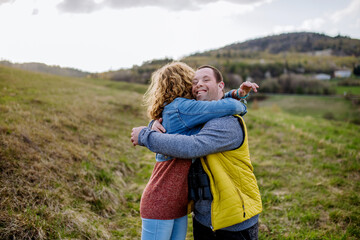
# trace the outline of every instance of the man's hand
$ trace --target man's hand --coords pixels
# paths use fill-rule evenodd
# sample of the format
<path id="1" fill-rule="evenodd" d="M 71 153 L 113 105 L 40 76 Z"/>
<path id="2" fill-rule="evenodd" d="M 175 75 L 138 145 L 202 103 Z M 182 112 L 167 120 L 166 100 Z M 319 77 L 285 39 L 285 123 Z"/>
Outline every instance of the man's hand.
<path id="1" fill-rule="evenodd" d="M 144 126 L 139 126 L 141 127 L 137 127 L 132 129 L 131 138 L 131 142 L 132 142 L 134 146 L 138 145 L 138 138 L 139 134 L 142 129 L 147 128 Z"/>
<path id="2" fill-rule="evenodd" d="M 161 133 L 165 133 L 166 131 L 166 130 L 162 125 L 162 123 L 161 125 L 163 119 L 161 118 L 159 119 L 154 121 L 153 126 L 152 124 L 151 130 L 154 130 Z"/>
<path id="3" fill-rule="evenodd" d="M 252 89 L 255 92 L 257 92 L 257 88 L 259 88 L 259 86 L 255 83 L 251 83 L 253 82 L 246 81 L 241 84 L 239 90 L 240 88 L 240 96 L 242 97 L 246 96 Z"/>

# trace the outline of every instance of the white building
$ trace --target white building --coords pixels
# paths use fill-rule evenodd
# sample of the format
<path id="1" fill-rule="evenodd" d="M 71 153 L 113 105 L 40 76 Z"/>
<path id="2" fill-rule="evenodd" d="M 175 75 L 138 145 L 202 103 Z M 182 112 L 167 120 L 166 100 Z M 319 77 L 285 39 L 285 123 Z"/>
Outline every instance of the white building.
<path id="1" fill-rule="evenodd" d="M 331 78 L 332 77 L 328 74 L 320 73 L 321 74 L 317 74 L 313 77 L 315 77 L 315 79 L 320 80 L 330 80 Z"/>
<path id="2" fill-rule="evenodd" d="M 337 70 L 334 72 L 334 76 L 340 78 L 346 78 L 351 76 L 351 73 L 352 71 L 348 69 L 343 69 L 345 70 Z"/>

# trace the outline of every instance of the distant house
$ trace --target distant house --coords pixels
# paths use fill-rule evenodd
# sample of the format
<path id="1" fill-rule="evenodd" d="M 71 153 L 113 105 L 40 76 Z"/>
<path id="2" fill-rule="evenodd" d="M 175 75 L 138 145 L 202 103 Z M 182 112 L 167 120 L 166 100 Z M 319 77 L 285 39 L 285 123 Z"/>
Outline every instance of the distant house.
<path id="1" fill-rule="evenodd" d="M 344 69 L 342 70 L 337 70 L 334 72 L 334 76 L 340 78 L 346 78 L 351 76 L 352 71 L 349 69 Z"/>
<path id="2" fill-rule="evenodd" d="M 308 55 L 319 56 L 331 56 L 333 51 L 331 50 L 333 49 L 325 49 L 323 50 L 313 51 L 307 52 Z"/>
<path id="3" fill-rule="evenodd" d="M 321 74 L 317 74 L 313 77 L 315 77 L 315 79 L 320 80 L 330 80 L 331 78 L 332 77 L 328 74 L 320 73 Z"/>
<path id="4" fill-rule="evenodd" d="M 332 49 L 323 49 L 325 50 L 315 51 L 314 54 L 316 56 L 331 56 L 332 54 Z"/>

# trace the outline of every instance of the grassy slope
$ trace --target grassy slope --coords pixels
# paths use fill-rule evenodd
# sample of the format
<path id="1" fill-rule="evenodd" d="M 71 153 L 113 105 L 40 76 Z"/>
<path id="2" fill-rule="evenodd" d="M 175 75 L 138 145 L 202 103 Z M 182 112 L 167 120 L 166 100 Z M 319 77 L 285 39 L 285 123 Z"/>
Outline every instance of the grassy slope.
<path id="1" fill-rule="evenodd" d="M 360 119 L 360 109 L 356 106 L 352 105 L 350 101 L 346 100 L 341 96 L 325 96 L 303 95 L 270 95 L 268 101 L 261 101 L 257 103 L 259 107 L 278 107 L 289 113 L 294 114 L 300 116 L 312 116 L 318 118 L 324 118 L 332 119 L 350 121 L 356 119 Z"/>
<path id="2" fill-rule="evenodd" d="M 249 130 L 252 159 L 262 196 L 264 211 L 261 217 L 261 239 L 277 239 L 281 238 L 296 239 L 357 239 L 360 235 L 359 229 L 360 225 L 359 213 L 360 191 L 360 158 L 359 149 L 360 139 L 359 126 L 309 117 L 293 116 L 282 112 L 275 108 L 263 108 L 248 112 L 247 121 Z"/>
<path id="3" fill-rule="evenodd" d="M 337 94 L 342 94 L 346 93 L 351 94 L 360 95 L 360 86 L 337 86 L 336 89 Z"/>
<path id="4" fill-rule="evenodd" d="M 108 239 L 114 237 L 125 239 L 134 239 L 139 233 L 138 203 L 142 189 L 151 167 L 150 161 L 151 155 L 147 156 L 143 151 L 135 151 L 129 140 L 131 126 L 145 124 L 144 110 L 139 106 L 145 86 L 86 79 L 75 79 L 30 73 L 13 69 L 0 67 L 0 190 L 1 194 L 0 211 L 0 240 L 14 235 L 17 239 L 30 238 L 49 238 Z M 135 173 L 140 173 L 146 169 L 146 174 L 139 174 L 138 184 L 134 182 Z"/>
<path id="5" fill-rule="evenodd" d="M 128 137 L 132 127 L 146 124 L 146 118 L 140 104 L 144 86 L 90 79 L 72 79 L 32 73 L 0 67 L 0 239 L 14 236 L 19 239 L 28 237 L 58 239 L 68 238 L 87 239 L 138 239 L 140 234 L 139 202 L 142 190 L 151 172 L 153 164 L 153 154 L 141 147 L 132 148 Z M 342 122 L 292 115 L 270 105 L 256 110 L 250 109 L 246 117 L 249 133 L 251 156 L 262 195 L 264 210 L 261 216 L 260 239 L 355 239 L 360 237 L 360 206 L 360 158 L 359 153 L 360 135 L 359 126 Z"/>

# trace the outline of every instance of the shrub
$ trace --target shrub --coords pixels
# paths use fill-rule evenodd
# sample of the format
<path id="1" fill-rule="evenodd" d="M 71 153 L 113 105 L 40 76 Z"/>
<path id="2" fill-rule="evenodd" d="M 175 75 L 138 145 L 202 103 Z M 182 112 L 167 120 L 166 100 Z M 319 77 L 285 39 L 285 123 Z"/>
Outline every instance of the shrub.
<path id="1" fill-rule="evenodd" d="M 353 74 L 357 76 L 360 76 L 360 65 L 356 65 L 358 66 L 354 66 L 353 70 Z"/>

